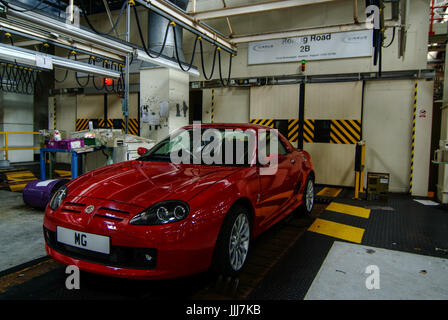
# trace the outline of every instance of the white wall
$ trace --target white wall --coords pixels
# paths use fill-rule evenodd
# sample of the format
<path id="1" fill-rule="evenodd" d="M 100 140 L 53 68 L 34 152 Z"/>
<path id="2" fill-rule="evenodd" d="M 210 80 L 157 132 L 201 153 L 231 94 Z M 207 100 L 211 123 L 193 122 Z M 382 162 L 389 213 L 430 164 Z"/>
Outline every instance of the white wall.
<path id="1" fill-rule="evenodd" d="M 33 132 L 34 121 L 33 104 L 33 95 L 27 95 L 3 92 L 0 92 L 0 131 L 17 132 Z M 8 147 L 32 147 L 34 144 L 34 139 L 33 135 L 8 135 Z M 24 162 L 33 161 L 33 150 L 12 150 L 14 151 L 9 151 L 8 156 L 10 162 Z M 4 135 L 0 135 L 0 146 L 4 148 Z M 0 159 L 4 160 L 4 152 L 0 150 Z"/>
<path id="2" fill-rule="evenodd" d="M 249 121 L 250 90 L 247 88 L 218 88 L 214 89 L 215 95 L 215 106 L 214 123 L 248 123 Z M 202 121 L 205 123 L 210 123 L 211 119 L 212 89 L 203 90 L 203 109 L 202 107 L 203 114 Z"/>
<path id="3" fill-rule="evenodd" d="M 140 107 L 144 105 L 149 106 L 149 111 L 160 115 L 160 102 L 168 102 L 169 106 L 169 114 L 168 118 L 164 117 L 160 117 L 160 127 L 156 130 L 153 125 L 149 130 L 149 124 L 141 122 L 141 136 L 155 141 L 159 141 L 167 136 L 175 130 L 183 126 L 188 125 L 189 121 L 189 114 L 187 109 L 186 117 L 184 117 L 183 104 L 185 102 L 189 109 L 189 75 L 185 73 L 174 70 L 163 68 L 155 68 L 149 69 L 141 70 L 140 75 L 141 80 L 140 87 Z M 180 116 L 177 116 L 177 105 L 179 105 L 180 111 Z"/>
<path id="4" fill-rule="evenodd" d="M 366 90 L 363 121 L 364 135 L 366 142 L 366 172 L 381 172 L 390 173 L 390 191 L 395 192 L 408 192 L 410 180 L 411 143 L 415 80 L 394 80 L 392 81 L 371 81 L 366 83 Z M 433 81 L 418 81 L 418 96 L 416 126 L 415 157 L 414 162 L 413 195 L 427 196 L 428 188 L 428 177 L 430 156 L 432 112 L 432 99 Z M 426 110 L 426 118 L 419 117 L 419 110 Z"/>
<path id="5" fill-rule="evenodd" d="M 240 16 L 230 18 L 233 28 L 238 35 L 272 31 L 290 30 L 341 24 L 353 24 L 353 0 L 342 0 L 324 5 L 312 5 L 304 7 L 293 8 L 265 13 Z M 397 37 L 390 48 L 384 49 L 383 66 L 383 71 L 418 69 L 426 69 L 427 44 L 429 25 L 429 0 L 411 0 L 410 5 L 409 27 L 405 59 L 398 59 L 398 44 Z M 297 74 L 299 70 L 299 63 L 291 63 L 271 64 L 248 66 L 248 44 L 238 44 L 238 53 L 232 63 L 232 77 L 242 77 Z M 373 66 L 372 58 L 357 58 L 355 59 L 346 59 L 311 61 L 306 64 L 306 75 L 363 72 L 377 71 L 377 67 Z M 191 57 L 194 41 L 194 37 L 190 32 L 184 31 L 184 51 L 187 62 Z M 209 73 L 211 69 L 214 47 L 204 44 L 206 69 Z M 206 21 L 206 22 L 225 34 L 229 34 L 227 24 L 224 19 Z M 220 0 L 197 1 L 199 9 L 223 6 Z M 222 60 L 223 76 L 227 76 L 228 64 L 228 53 L 222 53 Z M 362 22 L 365 6 L 364 1 L 358 1 L 358 15 Z M 195 60 L 195 66 L 201 66 L 199 47 L 198 45 Z M 389 29 L 386 32 L 386 45 L 391 39 L 393 30 Z M 218 80 L 219 74 L 217 67 L 213 78 Z M 232 1 L 232 6 L 238 3 L 249 3 L 246 1 Z M 197 81 L 205 80 L 202 76 Z"/>

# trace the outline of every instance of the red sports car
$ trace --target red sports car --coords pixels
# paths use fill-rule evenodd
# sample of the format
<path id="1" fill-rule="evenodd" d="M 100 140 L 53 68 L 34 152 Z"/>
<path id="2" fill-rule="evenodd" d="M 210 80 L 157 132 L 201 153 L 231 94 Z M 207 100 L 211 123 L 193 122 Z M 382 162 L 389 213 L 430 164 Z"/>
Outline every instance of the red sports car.
<path id="1" fill-rule="evenodd" d="M 81 270 L 110 276 L 145 279 L 160 279 L 184 276 L 212 269 L 225 275 L 235 275 L 245 264 L 251 240 L 297 209 L 311 214 L 314 201 L 314 171 L 310 155 L 305 151 L 295 149 L 288 140 L 276 131 L 265 131 L 271 128 L 249 124 L 202 124 L 200 133 L 205 133 L 199 143 L 194 142 L 194 125 L 185 127 L 156 145 L 136 160 L 113 164 L 87 173 L 71 181 L 56 192 L 46 209 L 43 226 L 47 253 L 61 263 L 78 266 Z M 199 150 L 203 150 L 212 145 L 216 148 L 208 148 L 212 158 L 222 160 L 213 162 L 197 159 Z M 273 157 L 278 160 L 274 173 L 268 174 L 262 172 Z M 187 161 L 179 163 L 173 160 L 173 155 L 182 155 Z M 207 129 L 213 130 L 215 138 L 204 138 Z M 234 146 L 239 144 L 243 146 L 243 154 Z M 270 132 L 262 137 L 261 132 Z"/>

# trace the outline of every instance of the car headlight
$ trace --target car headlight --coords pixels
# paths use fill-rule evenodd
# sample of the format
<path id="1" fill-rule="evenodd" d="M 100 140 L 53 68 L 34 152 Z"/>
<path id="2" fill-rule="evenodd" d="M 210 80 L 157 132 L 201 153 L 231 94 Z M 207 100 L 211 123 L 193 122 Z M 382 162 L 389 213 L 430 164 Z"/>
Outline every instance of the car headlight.
<path id="1" fill-rule="evenodd" d="M 156 204 L 152 206 L 140 213 L 135 216 L 130 220 L 130 224 L 137 225 L 159 225 L 171 223 L 175 222 L 180 221 L 186 218 L 189 212 L 189 208 L 187 204 L 181 201 L 165 201 Z"/>
<path id="2" fill-rule="evenodd" d="M 52 210 L 56 210 L 61 204 L 66 197 L 68 192 L 68 190 L 66 186 L 65 185 L 58 189 L 58 190 L 53 196 L 50 201 L 50 203 L 49 205 Z"/>

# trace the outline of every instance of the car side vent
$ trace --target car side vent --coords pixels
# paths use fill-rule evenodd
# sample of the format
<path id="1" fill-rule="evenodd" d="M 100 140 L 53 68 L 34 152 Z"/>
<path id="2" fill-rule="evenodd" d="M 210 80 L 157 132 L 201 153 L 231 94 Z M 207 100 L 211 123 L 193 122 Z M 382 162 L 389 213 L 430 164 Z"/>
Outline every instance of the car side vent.
<path id="1" fill-rule="evenodd" d="M 74 206 L 84 207 L 87 205 L 85 204 L 70 202 L 66 202 L 65 205 Z"/>
<path id="2" fill-rule="evenodd" d="M 129 212 L 127 211 L 125 211 L 117 209 L 104 207 L 100 207 L 99 210 L 100 211 L 105 211 L 124 214 L 129 214 Z"/>
<path id="3" fill-rule="evenodd" d="M 70 202 L 66 202 L 62 207 L 62 211 L 72 213 L 81 213 L 82 208 L 86 206 L 85 204 Z"/>
<path id="4" fill-rule="evenodd" d="M 121 221 L 124 219 L 115 216 L 109 215 L 95 214 L 94 217 L 96 217 L 106 219 L 117 221 Z"/>

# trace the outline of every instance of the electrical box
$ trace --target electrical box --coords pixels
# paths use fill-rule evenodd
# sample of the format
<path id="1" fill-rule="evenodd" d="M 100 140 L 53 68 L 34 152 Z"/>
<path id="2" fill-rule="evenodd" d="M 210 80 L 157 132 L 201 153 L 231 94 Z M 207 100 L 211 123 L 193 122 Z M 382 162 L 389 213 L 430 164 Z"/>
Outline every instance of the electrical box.
<path id="1" fill-rule="evenodd" d="M 381 173 L 367 172 L 367 200 L 380 200 L 387 201 L 388 199 L 390 175 L 389 173 Z"/>

